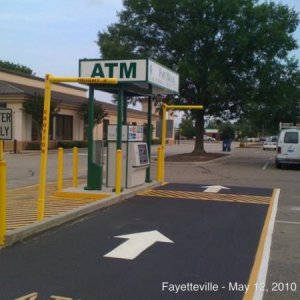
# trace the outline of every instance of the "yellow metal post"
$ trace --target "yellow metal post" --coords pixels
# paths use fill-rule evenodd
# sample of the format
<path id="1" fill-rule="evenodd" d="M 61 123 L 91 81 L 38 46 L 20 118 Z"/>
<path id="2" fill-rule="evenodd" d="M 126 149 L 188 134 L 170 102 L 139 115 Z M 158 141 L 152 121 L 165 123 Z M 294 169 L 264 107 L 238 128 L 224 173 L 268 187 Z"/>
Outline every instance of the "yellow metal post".
<path id="1" fill-rule="evenodd" d="M 48 149 L 49 129 L 50 106 L 51 92 L 51 75 L 47 73 L 45 80 L 44 108 L 43 113 L 42 137 L 41 146 L 40 174 L 39 188 L 38 203 L 38 209 L 37 216 L 38 220 L 43 220 L 44 216 L 45 206 L 46 180 L 47 164 Z"/>
<path id="2" fill-rule="evenodd" d="M 164 103 L 162 105 L 162 132 L 161 137 L 162 141 L 161 142 L 161 151 L 160 170 L 160 177 L 159 181 L 162 185 L 164 183 L 165 167 L 165 151 L 166 133 L 167 129 L 166 122 L 166 114 L 167 110 L 171 109 L 174 110 L 195 109 L 203 109 L 203 105 L 168 105 Z"/>
<path id="3" fill-rule="evenodd" d="M 4 245 L 5 240 L 6 226 L 6 163 L 3 159 L 1 162 L 0 160 L 0 245 Z"/>
<path id="4" fill-rule="evenodd" d="M 3 142 L 1 139 L 0 144 L 0 245 L 4 245 L 5 240 L 6 226 L 6 163 L 3 159 Z"/>
<path id="5" fill-rule="evenodd" d="M 118 83 L 118 79 L 116 78 L 103 78 L 85 77 L 51 77 L 51 81 L 52 83 L 67 82 L 76 82 L 84 84 L 112 84 L 114 85 Z"/>
<path id="6" fill-rule="evenodd" d="M 64 149 L 61 147 L 59 147 L 58 150 L 58 172 L 57 183 L 57 187 L 58 191 L 62 191 L 63 185 L 63 171 Z"/>
<path id="7" fill-rule="evenodd" d="M 74 147 L 73 150 L 73 187 L 77 187 L 78 185 L 78 147 Z"/>
<path id="8" fill-rule="evenodd" d="M 165 157 L 165 152 L 166 134 L 166 111 L 167 105 L 164 103 L 163 102 L 162 109 L 162 123 L 161 148 L 161 163 L 160 161 L 161 174 L 160 183 L 163 184 L 164 182 Z"/>
<path id="9" fill-rule="evenodd" d="M 115 182 L 115 190 L 116 194 L 120 194 L 121 192 L 122 174 L 122 150 L 118 149 L 116 152 L 116 165 Z"/>
<path id="10" fill-rule="evenodd" d="M 2 157 L 4 157 L 3 152 L 4 154 L 4 144 L 3 140 L 0 140 L 0 160 L 1 162 L 4 158 Z"/>
<path id="11" fill-rule="evenodd" d="M 166 109 L 176 110 L 180 110 L 195 109 L 203 109 L 203 106 L 201 105 L 166 105 Z"/>
<path id="12" fill-rule="evenodd" d="M 157 151 L 157 166 L 156 175 L 156 179 L 159 183 L 161 180 L 161 146 L 158 146 Z"/>
<path id="13" fill-rule="evenodd" d="M 51 95 L 51 83 L 68 82 L 76 82 L 84 84 L 112 84 L 114 85 L 118 83 L 117 78 L 103 78 L 81 77 L 54 77 L 47 73 L 45 80 L 44 106 L 43 116 L 42 137 L 41 148 L 40 171 L 39 188 L 38 201 L 38 205 L 37 219 L 40 220 L 44 219 L 45 203 L 46 184 L 47 162 L 48 150 L 49 128 L 50 109 Z"/>

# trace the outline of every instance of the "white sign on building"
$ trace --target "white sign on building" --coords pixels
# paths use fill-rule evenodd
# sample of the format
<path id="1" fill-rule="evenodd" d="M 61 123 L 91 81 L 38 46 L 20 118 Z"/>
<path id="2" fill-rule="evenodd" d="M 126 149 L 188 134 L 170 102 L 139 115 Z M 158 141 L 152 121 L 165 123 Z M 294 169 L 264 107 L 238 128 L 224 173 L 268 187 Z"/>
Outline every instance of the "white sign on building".
<path id="1" fill-rule="evenodd" d="M 12 140 L 12 110 L 10 109 L 6 109 L 0 108 L 0 140 Z"/>
<path id="2" fill-rule="evenodd" d="M 171 91 L 178 93 L 179 89 L 179 75 L 173 71 L 149 59 L 148 62 L 148 82 L 152 82 L 151 83 L 160 87 L 165 88 Z"/>

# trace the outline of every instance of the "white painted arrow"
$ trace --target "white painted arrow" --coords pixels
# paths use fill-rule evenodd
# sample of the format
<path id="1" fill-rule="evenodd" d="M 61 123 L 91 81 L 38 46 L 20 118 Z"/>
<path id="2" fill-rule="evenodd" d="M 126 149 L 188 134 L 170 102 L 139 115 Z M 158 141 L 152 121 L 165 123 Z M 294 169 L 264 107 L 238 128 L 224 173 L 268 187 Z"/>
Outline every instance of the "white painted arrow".
<path id="1" fill-rule="evenodd" d="M 137 233 L 118 236 L 114 236 L 117 238 L 124 238 L 128 240 L 110 252 L 103 256 L 106 257 L 117 258 L 124 259 L 133 260 L 144 251 L 155 243 L 157 242 L 174 243 L 173 241 L 169 239 L 158 231 L 154 229 L 154 231 L 143 232 Z"/>
<path id="2" fill-rule="evenodd" d="M 202 192 L 211 193 L 218 193 L 220 190 L 225 189 L 231 189 L 223 186 L 217 185 L 214 186 L 204 186 L 202 187 L 207 188 Z"/>

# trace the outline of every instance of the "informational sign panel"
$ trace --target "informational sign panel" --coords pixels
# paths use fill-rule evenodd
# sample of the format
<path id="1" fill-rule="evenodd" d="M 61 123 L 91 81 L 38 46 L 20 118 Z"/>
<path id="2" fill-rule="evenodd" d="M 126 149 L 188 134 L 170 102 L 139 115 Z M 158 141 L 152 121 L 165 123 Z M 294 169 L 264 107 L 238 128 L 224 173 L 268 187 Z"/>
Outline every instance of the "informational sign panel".
<path id="1" fill-rule="evenodd" d="M 1 108 L 0 111 L 0 140 L 12 140 L 12 111 L 11 109 Z"/>
<path id="2" fill-rule="evenodd" d="M 122 125 L 122 141 L 131 141 L 129 142 L 138 141 L 143 141 L 143 126 L 139 125 Z M 108 127 L 108 131 L 107 140 L 110 141 L 116 141 L 117 139 L 117 125 L 109 125 Z"/>
<path id="3" fill-rule="evenodd" d="M 166 128 L 167 130 L 166 134 L 166 138 L 171 138 L 173 137 L 173 133 L 174 121 L 172 120 L 166 120 L 167 124 Z M 156 122 L 156 136 L 157 138 L 161 138 L 162 134 L 162 121 L 160 120 Z"/>
<path id="4" fill-rule="evenodd" d="M 178 93 L 179 91 L 179 75 L 171 70 L 165 67 L 154 61 L 149 59 L 148 62 L 148 82 L 174 92 Z"/>
<path id="5" fill-rule="evenodd" d="M 143 141 L 143 126 L 128 126 L 128 140 L 131 141 Z"/>
<path id="6" fill-rule="evenodd" d="M 117 125 L 113 124 L 114 125 L 109 125 L 108 128 L 107 140 L 110 141 L 117 141 Z M 122 141 L 127 141 L 127 125 L 123 125 L 122 128 Z"/>

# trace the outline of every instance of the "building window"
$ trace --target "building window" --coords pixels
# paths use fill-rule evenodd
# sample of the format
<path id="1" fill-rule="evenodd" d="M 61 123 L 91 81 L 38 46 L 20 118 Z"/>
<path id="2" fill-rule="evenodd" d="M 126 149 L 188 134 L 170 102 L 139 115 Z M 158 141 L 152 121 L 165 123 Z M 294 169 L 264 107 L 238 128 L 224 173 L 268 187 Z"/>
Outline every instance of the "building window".
<path id="1" fill-rule="evenodd" d="M 56 140 L 73 140 L 73 116 L 61 115 L 57 115 L 56 118 Z"/>
<path id="2" fill-rule="evenodd" d="M 7 103 L 0 103 L 0 108 L 7 108 Z"/>

